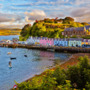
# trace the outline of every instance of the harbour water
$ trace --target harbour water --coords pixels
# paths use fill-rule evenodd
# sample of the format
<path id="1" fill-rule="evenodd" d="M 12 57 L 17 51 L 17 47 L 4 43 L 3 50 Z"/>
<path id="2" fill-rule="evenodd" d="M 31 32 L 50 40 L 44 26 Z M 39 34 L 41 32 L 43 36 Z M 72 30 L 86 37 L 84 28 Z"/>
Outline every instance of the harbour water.
<path id="1" fill-rule="evenodd" d="M 14 48 L 8 48 L 0 47 L 0 90 L 8 90 L 14 86 L 12 85 L 16 85 L 15 84 L 14 80 L 15 81 L 19 83 L 28 79 L 36 74 L 39 74 L 45 70 L 51 67 L 51 66 L 55 66 L 55 64 L 60 64 L 66 61 L 67 59 L 68 58 L 72 55 L 68 53 L 59 53 L 55 52 L 43 51 L 38 50 L 26 49 L 18 48 L 12 49 Z M 11 59 L 12 68 L 9 68 L 9 64 L 10 58 L 12 58 L 13 57 L 17 58 L 12 60 Z M 0 41 L 2 37 L 5 37 L 2 39 L 7 39 L 7 36 L 1 36 L 0 37 Z M 13 36 L 9 36 L 8 39 L 14 38 L 14 36 Z M 6 53 L 11 52 L 11 54 L 9 55 Z M 26 55 L 27 55 L 27 57 L 23 56 Z M 15 36 L 15 37 L 19 37 L 17 36 Z"/>

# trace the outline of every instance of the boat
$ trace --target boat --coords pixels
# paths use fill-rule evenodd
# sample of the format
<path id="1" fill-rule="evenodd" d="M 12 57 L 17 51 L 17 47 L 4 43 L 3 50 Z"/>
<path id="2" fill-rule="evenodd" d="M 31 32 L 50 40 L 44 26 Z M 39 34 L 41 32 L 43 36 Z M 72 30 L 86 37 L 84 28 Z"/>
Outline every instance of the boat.
<path id="1" fill-rule="evenodd" d="M 13 53 L 9 52 L 7 54 L 9 55 Z"/>
<path id="2" fill-rule="evenodd" d="M 9 61 L 9 68 L 11 69 L 12 68 L 11 61 Z"/>
<path id="3" fill-rule="evenodd" d="M 13 66 L 9 66 L 9 69 L 13 68 L 11 67 Z"/>
<path id="4" fill-rule="evenodd" d="M 27 57 L 27 55 L 24 55 L 24 57 Z"/>
<path id="5" fill-rule="evenodd" d="M 16 57 L 12 57 L 9 59 L 13 60 L 11 59 L 16 59 Z"/>

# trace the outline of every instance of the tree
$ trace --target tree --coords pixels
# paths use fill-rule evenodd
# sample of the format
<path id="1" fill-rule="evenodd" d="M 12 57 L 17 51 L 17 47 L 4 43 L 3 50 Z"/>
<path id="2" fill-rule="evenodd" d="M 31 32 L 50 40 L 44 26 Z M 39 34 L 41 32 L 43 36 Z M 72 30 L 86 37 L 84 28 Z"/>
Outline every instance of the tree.
<path id="1" fill-rule="evenodd" d="M 70 17 L 66 17 L 65 20 L 69 21 L 73 21 L 74 23 L 74 19 Z"/>
<path id="2" fill-rule="evenodd" d="M 28 24 L 24 26 L 20 34 L 24 37 L 25 36 L 27 35 L 31 27 L 32 26 Z"/>
<path id="3" fill-rule="evenodd" d="M 88 23 L 84 22 L 80 23 L 84 26 L 89 25 Z"/>

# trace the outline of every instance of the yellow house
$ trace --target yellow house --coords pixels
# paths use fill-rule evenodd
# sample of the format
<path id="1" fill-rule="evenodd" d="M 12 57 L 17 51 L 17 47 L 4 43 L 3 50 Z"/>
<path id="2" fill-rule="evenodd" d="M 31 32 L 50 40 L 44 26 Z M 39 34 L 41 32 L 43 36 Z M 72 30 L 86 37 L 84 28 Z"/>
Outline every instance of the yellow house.
<path id="1" fill-rule="evenodd" d="M 82 45 L 85 44 L 86 45 L 90 45 L 90 39 L 83 39 L 82 41 Z"/>

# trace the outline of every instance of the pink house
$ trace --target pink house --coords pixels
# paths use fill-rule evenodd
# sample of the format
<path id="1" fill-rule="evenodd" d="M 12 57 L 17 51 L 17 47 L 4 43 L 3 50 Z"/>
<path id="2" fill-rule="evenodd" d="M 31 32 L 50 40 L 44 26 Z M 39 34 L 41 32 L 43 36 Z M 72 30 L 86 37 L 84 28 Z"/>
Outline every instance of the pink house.
<path id="1" fill-rule="evenodd" d="M 40 40 L 40 45 L 45 46 L 53 46 L 54 44 L 54 40 L 50 38 L 42 37 Z"/>

